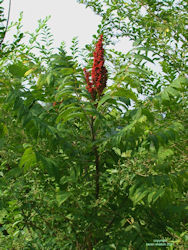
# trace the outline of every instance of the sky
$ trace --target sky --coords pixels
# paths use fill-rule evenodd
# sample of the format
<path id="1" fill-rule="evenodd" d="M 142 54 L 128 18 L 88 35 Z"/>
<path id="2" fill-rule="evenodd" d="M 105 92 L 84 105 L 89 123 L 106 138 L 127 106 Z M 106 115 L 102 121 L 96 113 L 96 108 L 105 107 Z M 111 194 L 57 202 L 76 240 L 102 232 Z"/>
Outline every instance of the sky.
<path id="1" fill-rule="evenodd" d="M 54 36 L 54 46 L 58 47 L 63 40 L 68 48 L 70 47 L 72 38 L 78 35 L 79 45 L 80 47 L 84 47 L 86 44 L 91 43 L 92 39 L 92 35 L 96 34 L 97 27 L 100 23 L 101 17 L 97 16 L 90 8 L 85 8 L 84 4 L 80 4 L 75 0 L 12 0 L 11 10 L 10 17 L 10 23 L 17 20 L 21 11 L 23 11 L 23 31 L 28 31 L 33 32 L 37 27 L 37 20 L 45 18 L 47 16 L 51 15 L 51 19 L 47 22 Z M 122 39 L 115 47 L 118 51 L 127 52 L 131 47 L 131 42 L 128 41 L 128 39 Z M 4 0 L 5 15 L 7 16 L 9 0 Z M 9 35 L 5 38 L 8 39 Z"/>

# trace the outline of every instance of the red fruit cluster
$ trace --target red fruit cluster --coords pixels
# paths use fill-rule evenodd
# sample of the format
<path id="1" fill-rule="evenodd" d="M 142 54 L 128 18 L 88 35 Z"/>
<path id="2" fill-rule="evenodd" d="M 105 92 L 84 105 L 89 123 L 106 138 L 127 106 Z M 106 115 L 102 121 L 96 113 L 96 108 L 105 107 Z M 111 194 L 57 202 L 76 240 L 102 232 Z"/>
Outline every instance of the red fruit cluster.
<path id="1" fill-rule="evenodd" d="M 89 72 L 86 71 L 86 68 L 84 68 L 84 72 L 87 85 L 86 88 L 91 95 L 93 100 L 95 100 L 96 96 L 96 89 L 92 82 L 90 82 L 90 76 Z"/>
<path id="2" fill-rule="evenodd" d="M 84 72 L 87 84 L 86 88 L 89 92 L 91 95 L 94 101 L 98 92 L 99 97 L 101 95 L 103 91 L 106 86 L 107 78 L 107 71 L 105 67 L 104 66 L 104 51 L 102 42 L 103 40 L 103 35 L 101 35 L 99 40 L 96 45 L 96 47 L 94 53 L 94 59 L 91 76 L 92 76 L 92 81 L 91 83 L 89 79 L 90 77 L 89 71 L 88 73 L 84 67 Z"/>

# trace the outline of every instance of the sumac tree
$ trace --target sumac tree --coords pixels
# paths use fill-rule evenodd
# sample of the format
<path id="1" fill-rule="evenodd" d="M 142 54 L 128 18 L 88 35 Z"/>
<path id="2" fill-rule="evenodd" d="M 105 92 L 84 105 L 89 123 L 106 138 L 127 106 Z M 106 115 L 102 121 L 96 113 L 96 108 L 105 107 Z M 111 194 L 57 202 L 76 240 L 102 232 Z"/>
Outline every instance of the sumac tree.
<path id="1" fill-rule="evenodd" d="M 160 241 L 172 248 L 185 249 L 187 237 L 186 211 L 187 203 L 187 174 L 186 170 L 187 158 L 187 85 L 185 57 L 186 40 L 185 23 L 186 10 L 185 1 L 86 1 L 78 1 L 93 9 L 102 19 L 91 45 L 87 45 L 83 51 L 79 51 L 77 40 L 73 38 L 72 55 L 68 55 L 63 43 L 57 50 L 53 50 L 53 39 L 47 24 L 48 18 L 41 20 L 35 34 L 23 34 L 21 30 L 21 16 L 17 24 L 17 33 L 13 42 L 4 46 L 0 60 L 0 162 L 1 166 L 0 175 L 1 196 L 0 205 L 0 222 L 1 226 L 0 243 L 2 249 L 147 249 L 148 245 Z M 127 54 L 111 48 L 112 37 L 117 38 L 129 37 L 133 42 L 133 47 Z M 29 36 L 29 44 L 22 43 L 22 36 Z"/>

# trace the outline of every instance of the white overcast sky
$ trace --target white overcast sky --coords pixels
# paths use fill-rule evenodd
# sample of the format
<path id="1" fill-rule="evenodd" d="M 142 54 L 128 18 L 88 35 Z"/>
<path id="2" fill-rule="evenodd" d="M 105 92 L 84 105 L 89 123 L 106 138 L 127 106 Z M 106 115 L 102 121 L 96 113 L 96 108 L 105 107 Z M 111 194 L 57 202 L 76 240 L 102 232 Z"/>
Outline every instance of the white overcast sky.
<path id="1" fill-rule="evenodd" d="M 51 15 L 51 18 L 48 22 L 55 40 L 54 46 L 59 46 L 62 41 L 64 41 L 69 48 L 73 37 L 78 36 L 79 44 L 82 48 L 86 44 L 91 43 L 92 39 L 92 35 L 96 34 L 98 24 L 100 23 L 100 17 L 98 16 L 89 8 L 86 9 L 84 5 L 77 3 L 76 0 L 16 0 L 12 0 L 11 13 L 10 18 L 10 22 L 17 20 L 21 11 L 23 11 L 23 30 L 33 32 L 37 26 L 37 20 L 45 18 L 47 16 Z M 126 52 L 131 49 L 131 42 L 128 41 L 128 39 L 122 39 L 115 47 L 119 51 Z M 5 14 L 7 16 L 9 0 L 4 0 Z"/>

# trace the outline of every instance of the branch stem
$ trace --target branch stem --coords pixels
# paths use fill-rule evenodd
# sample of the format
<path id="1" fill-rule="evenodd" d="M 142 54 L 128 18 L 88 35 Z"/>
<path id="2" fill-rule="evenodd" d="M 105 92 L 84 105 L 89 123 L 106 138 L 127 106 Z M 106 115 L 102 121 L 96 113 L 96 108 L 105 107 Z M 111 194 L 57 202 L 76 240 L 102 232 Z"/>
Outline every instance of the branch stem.
<path id="1" fill-rule="evenodd" d="M 96 192 L 95 194 L 97 200 L 99 197 L 99 192 L 100 188 L 99 181 L 100 174 L 99 169 L 99 158 L 98 149 L 96 145 L 93 145 L 93 152 L 95 156 L 95 165 L 96 169 L 94 170 L 96 170 L 95 175 L 95 183 Z M 91 132 L 92 142 L 94 143 L 96 139 L 96 135 L 94 129 L 94 118 L 92 115 L 91 120 Z"/>

